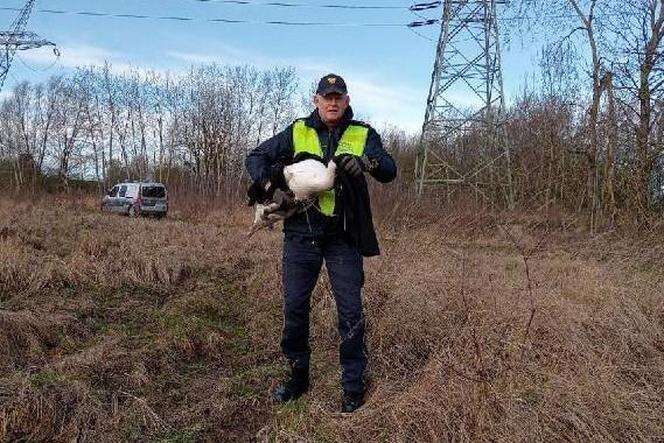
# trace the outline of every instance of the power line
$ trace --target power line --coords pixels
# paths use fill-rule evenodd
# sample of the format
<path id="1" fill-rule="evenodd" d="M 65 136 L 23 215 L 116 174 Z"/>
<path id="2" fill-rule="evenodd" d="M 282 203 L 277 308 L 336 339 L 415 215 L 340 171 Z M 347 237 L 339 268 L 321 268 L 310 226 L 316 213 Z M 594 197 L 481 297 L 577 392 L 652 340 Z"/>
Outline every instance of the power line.
<path id="1" fill-rule="evenodd" d="M 421 14 L 419 9 L 417 9 L 414 0 L 411 0 L 411 6 L 409 9 L 411 14 L 425 21 L 431 18 L 423 14 Z M 433 39 L 417 31 L 411 27 L 408 27 L 409 31 L 415 35 L 423 39 L 433 43 L 437 42 Z"/>
<path id="2" fill-rule="evenodd" d="M 54 61 L 49 65 L 43 68 L 34 67 L 29 65 L 18 53 L 15 59 L 18 59 L 21 64 L 27 69 L 33 72 L 37 73 L 41 73 L 46 72 L 51 70 L 58 64 L 60 60 L 60 56 L 59 52 L 56 52 Z"/>
<path id="3" fill-rule="evenodd" d="M 342 27 L 416 27 L 432 25 L 438 22 L 438 20 L 431 20 L 418 22 L 402 23 L 370 23 L 301 21 L 290 21 L 274 20 L 262 21 L 239 19 L 217 18 L 209 18 L 205 19 L 183 16 L 159 16 L 139 14 L 131 14 L 109 13 L 94 11 L 73 11 L 57 9 L 39 9 L 34 12 L 45 14 L 72 15 L 105 18 L 113 18 L 147 20 L 176 21 L 185 22 L 200 22 L 234 24 L 274 25 L 289 26 L 319 26 Z M 19 8 L 7 7 L 0 7 L 0 10 L 13 11 L 19 11 Z"/>
<path id="4" fill-rule="evenodd" d="M 72 15 L 107 18 L 135 19 L 192 22 L 203 22 L 237 24 L 275 25 L 296 26 L 320 26 L 343 27 L 413 27 L 428 26 L 440 23 L 440 19 L 428 19 L 406 23 L 369 23 L 337 22 L 295 21 L 283 21 L 279 20 L 267 21 L 260 21 L 240 19 L 214 18 L 204 19 L 182 16 L 157 16 L 141 14 L 119 13 L 109 13 L 94 11 L 74 11 L 58 9 L 40 9 L 33 12 L 45 14 Z M 275 6 L 280 5 L 291 7 L 338 7 L 342 9 L 369 9 L 369 7 L 346 5 L 311 5 L 270 2 L 260 3 L 254 3 L 243 0 L 192 0 L 205 3 L 214 2 L 222 2 L 251 5 Z M 527 15 L 499 17 L 500 22 L 511 21 L 554 19 L 575 19 L 579 16 L 572 14 L 559 14 L 557 15 L 540 15 L 533 17 Z M 399 7 L 400 9 L 409 10 L 414 13 L 425 9 L 410 9 L 414 6 L 424 5 L 429 3 L 419 3 L 409 7 Z M 14 7 L 0 7 L 0 10 L 18 12 L 22 8 Z M 617 16 L 617 14 L 606 14 L 603 16 Z M 421 19 L 426 17 L 417 14 Z M 439 4 L 441 2 L 430 2 Z"/>
<path id="5" fill-rule="evenodd" d="M 433 39 L 421 33 L 416 31 L 411 27 L 407 28 L 414 34 L 419 37 L 430 42 L 436 43 L 434 42 L 437 42 Z"/>
<path id="6" fill-rule="evenodd" d="M 334 4 L 324 4 L 320 5 L 294 2 L 255 1 L 244 0 L 191 0 L 202 3 L 212 3 L 231 4 L 247 6 L 264 6 L 290 8 L 307 8 L 330 9 L 372 10 L 403 10 L 420 11 L 438 8 L 442 3 L 442 1 L 434 1 L 417 3 L 410 6 L 366 5 Z"/>
<path id="7" fill-rule="evenodd" d="M 300 21 L 270 20 L 262 21 L 240 19 L 216 18 L 203 19 L 184 16 L 159 16 L 140 14 L 118 13 L 110 13 L 94 11 L 74 11 L 58 9 L 40 9 L 33 12 L 45 14 L 70 15 L 86 16 L 91 17 L 167 21 L 221 23 L 226 24 L 243 24 L 306 27 L 320 26 L 329 27 L 371 27 L 376 28 L 405 27 L 418 36 L 431 42 L 436 41 L 416 31 L 413 28 L 426 27 L 440 23 L 440 19 L 428 18 L 418 13 L 422 11 L 437 8 L 443 2 L 439 1 L 419 3 L 411 2 L 411 6 L 370 6 L 336 5 L 329 4 L 321 5 L 316 5 L 301 3 L 279 2 L 257 2 L 245 0 L 192 0 L 203 3 L 220 3 L 245 5 L 293 7 L 329 8 L 346 9 L 399 9 L 408 10 L 423 20 L 406 23 L 362 23 L 340 22 Z M 537 19 L 575 19 L 577 15 L 539 15 Z M 501 17 L 499 21 L 520 21 L 533 18 L 528 16 Z M 0 7 L 0 10 L 11 11 L 21 11 L 23 8 L 11 7 Z"/>

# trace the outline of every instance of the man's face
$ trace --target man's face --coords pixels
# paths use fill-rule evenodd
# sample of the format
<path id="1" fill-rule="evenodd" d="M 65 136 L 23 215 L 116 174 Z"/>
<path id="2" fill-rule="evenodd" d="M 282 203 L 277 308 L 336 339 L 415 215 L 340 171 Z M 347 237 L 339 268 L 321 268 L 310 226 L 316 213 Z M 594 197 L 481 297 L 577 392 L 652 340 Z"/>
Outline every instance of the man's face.
<path id="1" fill-rule="evenodd" d="M 321 119 L 326 123 L 331 123 L 333 124 L 339 122 L 343 116 L 350 103 L 350 98 L 347 94 L 332 93 L 325 95 L 315 95 L 314 99 L 314 103 L 318 110 Z"/>

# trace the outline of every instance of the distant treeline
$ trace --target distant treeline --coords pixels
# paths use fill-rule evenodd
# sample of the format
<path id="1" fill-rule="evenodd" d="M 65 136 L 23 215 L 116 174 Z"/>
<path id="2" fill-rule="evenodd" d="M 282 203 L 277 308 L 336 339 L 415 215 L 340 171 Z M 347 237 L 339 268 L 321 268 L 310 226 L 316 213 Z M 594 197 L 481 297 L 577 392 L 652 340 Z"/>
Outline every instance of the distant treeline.
<path id="1" fill-rule="evenodd" d="M 54 77 L 42 84 L 20 83 L 0 105 L 0 185 L 15 191 L 70 190 L 75 179 L 92 181 L 100 191 L 121 180 L 151 179 L 166 183 L 171 189 L 219 199 L 238 199 L 244 192 L 247 177 L 243 165 L 245 153 L 312 108 L 293 68 L 258 69 L 247 66 L 202 65 L 181 76 L 133 72 L 118 74 L 109 65 L 76 70 L 72 75 Z M 511 156 L 508 171 L 504 160 L 486 168 L 499 150 L 470 129 L 464 139 L 455 141 L 456 151 L 446 153 L 459 174 L 472 177 L 474 184 L 450 187 L 434 194 L 448 201 L 472 199 L 499 209 L 507 206 L 504 176 L 512 177 L 512 193 L 517 209 L 559 209 L 589 217 L 591 227 L 628 220 L 644 220 L 663 208 L 664 194 L 664 68 L 661 49 L 664 32 L 664 8 L 653 2 L 633 0 L 616 4 L 620 11 L 597 9 L 592 21 L 580 21 L 584 26 L 575 41 L 577 46 L 592 41 L 590 66 L 568 37 L 547 43 L 541 53 L 539 80 L 524 88 L 503 115 Z M 376 189 L 378 201 L 393 202 L 394 198 L 414 196 L 414 171 L 420 136 L 407 133 L 397 127 L 378 128 L 388 149 L 398 158 L 400 173 L 396 187 Z M 621 13 L 631 32 L 620 37 L 620 24 L 611 18 Z M 558 25 L 560 33 L 577 24 L 573 15 Z M 560 8 L 578 3 L 573 0 L 556 0 Z M 578 12 L 580 18 L 587 4 L 580 2 Z"/>
<path id="2" fill-rule="evenodd" d="M 243 158 L 246 152 L 292 120 L 301 98 L 297 93 L 297 79 L 292 68 L 278 68 L 262 71 L 246 66 L 226 66 L 210 65 L 193 68 L 185 75 L 175 76 L 138 72 L 115 74 L 110 66 L 78 69 L 73 75 L 54 77 L 44 84 L 21 83 L 0 106 L 0 180 L 7 188 L 39 191 L 46 182 L 52 190 L 54 179 L 61 191 L 69 191 L 73 179 L 96 181 L 101 190 L 118 181 L 152 179 L 210 196 L 228 196 L 237 190 L 244 177 Z"/>

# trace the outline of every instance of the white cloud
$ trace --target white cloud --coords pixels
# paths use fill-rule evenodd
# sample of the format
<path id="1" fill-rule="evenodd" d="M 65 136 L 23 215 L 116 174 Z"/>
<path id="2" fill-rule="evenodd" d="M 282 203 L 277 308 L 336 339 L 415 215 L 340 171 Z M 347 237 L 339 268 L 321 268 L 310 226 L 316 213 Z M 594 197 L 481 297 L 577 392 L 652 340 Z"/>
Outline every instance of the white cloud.
<path id="1" fill-rule="evenodd" d="M 215 44 L 214 51 L 205 53 L 172 51 L 165 54 L 176 60 L 192 64 L 220 63 L 225 64 L 250 64 L 259 67 L 266 67 L 285 64 L 276 59 L 252 52 L 246 50 L 238 47 L 222 44 Z"/>
<path id="2" fill-rule="evenodd" d="M 166 55 L 177 60 L 182 61 L 193 64 L 199 64 L 218 63 L 221 61 L 220 57 L 216 55 L 206 54 L 191 53 L 175 52 L 167 52 Z"/>
<path id="3" fill-rule="evenodd" d="M 57 60 L 51 49 L 45 48 L 34 50 L 26 51 L 20 55 L 25 62 L 35 64 L 41 69 L 51 66 L 68 69 L 72 69 L 77 67 L 102 66 L 108 61 L 112 72 L 120 74 L 132 72 L 137 72 L 143 74 L 152 71 L 165 72 L 165 69 L 159 69 L 144 63 L 129 59 L 121 53 L 95 46 L 73 44 L 69 45 L 65 44 L 58 47 L 60 55 Z"/>
<path id="4" fill-rule="evenodd" d="M 370 120 L 377 124 L 393 124 L 413 132 L 419 131 L 424 113 L 424 102 L 421 98 L 422 94 L 408 86 L 400 84 L 391 84 L 362 76 L 350 71 L 346 76 L 348 80 L 352 101 L 357 104 L 357 110 L 363 114 L 367 114 Z"/>
<path id="5" fill-rule="evenodd" d="M 110 60 L 114 58 L 114 54 L 108 50 L 93 46 L 80 45 L 76 46 L 60 46 L 58 49 L 60 53 L 58 64 L 63 67 L 71 68 L 79 66 L 86 66 L 103 64 L 105 60 Z M 41 65 L 51 65 L 57 58 L 49 48 L 42 48 L 40 49 L 27 51 L 21 54 L 22 58 L 27 61 Z"/>
<path id="6" fill-rule="evenodd" d="M 418 132 L 421 128 L 426 100 L 426 91 L 421 91 L 397 78 L 377 71 L 360 71 L 354 66 L 346 66 L 342 65 L 334 66 L 327 62 L 308 59 L 299 61 L 294 58 L 291 63 L 299 71 L 307 86 L 312 82 L 316 82 L 321 76 L 331 72 L 335 72 L 343 76 L 347 82 L 354 109 L 358 115 L 369 120 L 376 125 L 393 124 L 413 133 Z"/>

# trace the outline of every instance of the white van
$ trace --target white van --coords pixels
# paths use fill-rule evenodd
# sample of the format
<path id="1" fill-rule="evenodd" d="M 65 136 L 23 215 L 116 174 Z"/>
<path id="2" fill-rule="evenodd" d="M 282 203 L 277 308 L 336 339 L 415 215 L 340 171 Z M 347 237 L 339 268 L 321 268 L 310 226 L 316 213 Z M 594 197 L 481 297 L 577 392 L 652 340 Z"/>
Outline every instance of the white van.
<path id="1" fill-rule="evenodd" d="M 128 183 L 119 183 L 107 192 L 101 203 L 101 211 L 114 212 L 125 214 L 131 217 L 136 217 L 142 215 L 152 215 L 159 218 L 163 217 L 167 214 L 168 208 L 168 196 L 166 187 L 160 183 L 132 182 Z"/>

